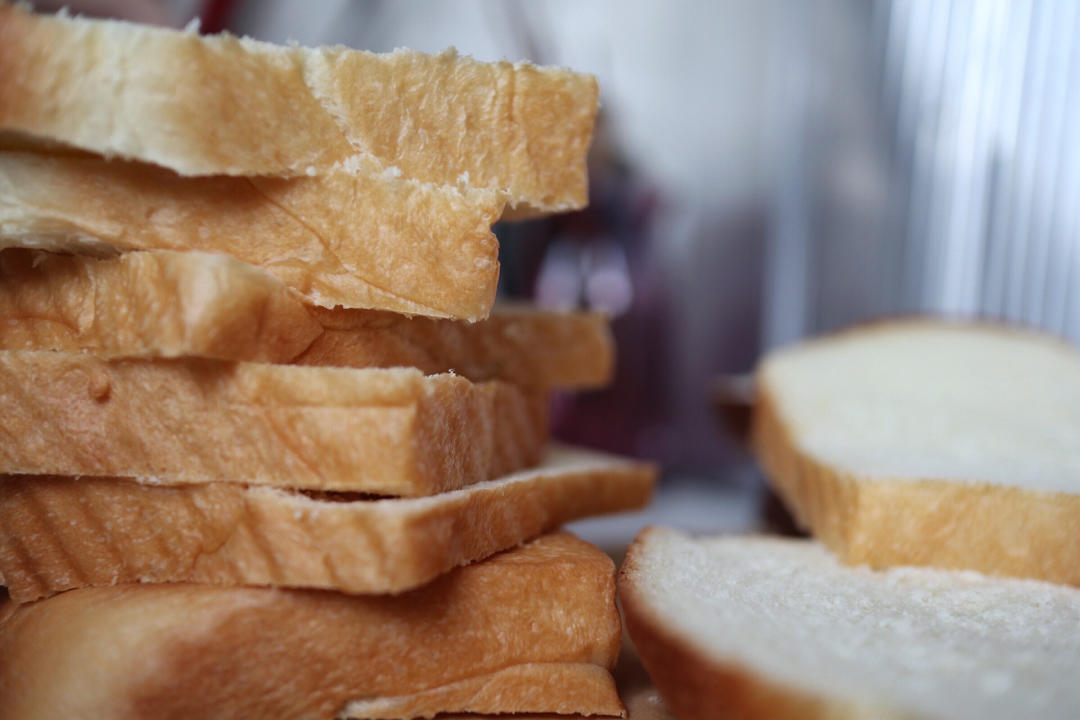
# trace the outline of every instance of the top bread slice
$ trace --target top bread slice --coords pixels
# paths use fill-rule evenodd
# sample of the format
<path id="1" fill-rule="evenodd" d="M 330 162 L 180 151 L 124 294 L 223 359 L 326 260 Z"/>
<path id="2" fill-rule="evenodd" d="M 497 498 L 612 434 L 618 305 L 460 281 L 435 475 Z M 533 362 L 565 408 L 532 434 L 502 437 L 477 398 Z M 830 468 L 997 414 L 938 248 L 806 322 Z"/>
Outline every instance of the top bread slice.
<path id="1" fill-rule="evenodd" d="M 427 374 L 455 372 L 473 381 L 502 380 L 530 388 L 581 388 L 602 386 L 611 378 L 614 350 L 607 319 L 596 313 L 545 312 L 521 307 L 497 307 L 489 319 L 475 323 L 401 315 L 383 311 L 311 307 L 272 274 L 220 254 L 168 251 L 147 251 L 102 258 L 11 249 L 0 252 L 0 350 L 55 350 L 114 358 L 189 356 L 242 361 L 359 367 L 414 367 Z"/>
<path id="2" fill-rule="evenodd" d="M 481 63 L 449 51 L 433 56 L 405 50 L 379 55 L 339 47 L 309 48 L 276 45 L 224 35 L 208 36 L 118 22 L 32 14 L 22 6 L 0 4 L 0 128 L 100 154 L 156 164 L 184 175 L 311 177 L 338 166 L 369 175 L 389 172 L 425 183 L 468 186 L 500 191 L 516 214 L 555 212 L 583 207 L 587 198 L 585 158 L 597 109 L 597 89 L 594 77 L 525 63 Z"/>
<path id="3" fill-rule="evenodd" d="M 1036 717 L 1047 720 L 1075 719 L 1080 703 L 1080 633 L 1080 590 L 1036 581 L 986 577 L 976 573 L 920 568 L 897 568 L 881 571 L 843 566 L 820 545 L 807 541 L 737 537 L 696 539 L 662 528 L 648 528 L 632 544 L 619 577 L 619 594 L 630 636 L 665 700 L 682 720 L 734 717 L 750 720 L 986 720 Z"/>
<path id="4" fill-rule="evenodd" d="M 326 719 L 339 715 L 378 718 L 429 716 L 441 711 L 548 712 L 618 715 L 623 713 L 609 672 L 619 651 L 621 625 L 615 605 L 614 566 L 603 552 L 568 534 L 554 534 L 455 571 L 414 592 L 394 597 L 350 596 L 329 592 L 176 584 L 80 589 L 40 602 L 17 607 L 0 604 L 0 715 L 25 720 L 50 718 L 132 720 L 144 718 L 205 718 Z"/>
<path id="5" fill-rule="evenodd" d="M 799 521 L 847 562 L 877 565 L 932 565 L 1080 585 L 1080 355 L 1066 344 L 1032 333 L 992 326 L 911 319 L 876 324 L 775 352 L 760 365 L 753 432 L 755 447 L 773 485 Z"/>

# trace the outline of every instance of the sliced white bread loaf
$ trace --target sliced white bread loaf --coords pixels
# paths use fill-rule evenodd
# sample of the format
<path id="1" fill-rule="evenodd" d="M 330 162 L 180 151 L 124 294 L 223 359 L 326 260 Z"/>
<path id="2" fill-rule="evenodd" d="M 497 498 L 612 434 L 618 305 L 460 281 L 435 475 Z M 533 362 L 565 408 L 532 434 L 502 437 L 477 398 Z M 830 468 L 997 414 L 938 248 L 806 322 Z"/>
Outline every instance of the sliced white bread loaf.
<path id="1" fill-rule="evenodd" d="M 619 576 L 619 589 L 629 633 L 658 689 L 681 720 L 732 718 L 771 720 L 863 719 L 868 720 L 985 720 L 1029 717 L 1047 720 L 1076 718 L 1080 706 L 1080 590 L 1036 581 L 989 577 L 975 573 L 921 568 L 896 568 L 884 571 L 841 565 L 830 552 L 814 542 L 755 537 L 694 539 L 664 528 L 648 528 L 634 541 Z"/>
<path id="2" fill-rule="evenodd" d="M 587 202 L 586 154 L 597 109 L 597 83 L 592 76 L 522 63 L 481 63 L 450 51 L 433 56 L 404 50 L 381 55 L 335 47 L 310 49 L 115 22 L 32 14 L 22 7 L 0 2 L 0 130 L 19 131 L 41 140 L 164 166 L 183 175 L 314 176 L 339 166 L 367 175 L 392 172 L 423 183 L 483 188 L 504 193 L 515 214 L 571 210 Z"/>
<path id="3" fill-rule="evenodd" d="M 1080 355 L 1068 345 L 1040 335 L 1000 327 L 912 319 L 872 325 L 775 352 L 760 365 L 753 432 L 755 447 L 770 480 L 797 519 L 847 562 L 877 566 L 925 565 L 1080 584 Z"/>

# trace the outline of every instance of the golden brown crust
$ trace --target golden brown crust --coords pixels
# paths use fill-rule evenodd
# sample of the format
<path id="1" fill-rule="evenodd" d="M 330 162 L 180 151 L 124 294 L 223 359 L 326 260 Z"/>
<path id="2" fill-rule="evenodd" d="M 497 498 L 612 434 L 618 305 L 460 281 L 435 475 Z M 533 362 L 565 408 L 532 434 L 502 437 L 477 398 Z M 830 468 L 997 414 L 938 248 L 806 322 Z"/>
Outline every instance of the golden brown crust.
<path id="1" fill-rule="evenodd" d="M 477 323 L 420 317 L 409 317 L 386 311 L 309 307 L 273 275 L 223 255 L 197 252 L 147 251 L 100 258 L 10 248 L 0 253 L 0 349 L 88 352 L 104 357 L 205 357 L 229 360 L 357 367 L 416 367 L 428 375 L 453 371 L 474 381 L 501 380 L 532 388 L 576 388 L 600 386 L 610 379 L 615 351 L 607 320 L 601 314 L 548 312 L 519 307 L 497 307 L 489 319 Z"/>
<path id="2" fill-rule="evenodd" d="M 21 603 L 75 587 L 134 582 L 190 582 L 327 588 L 356 593 L 399 592 L 414 588 L 456 566 L 478 560 L 573 520 L 590 515 L 635 509 L 647 503 L 656 469 L 594 452 L 552 449 L 538 468 L 452 493 L 411 500 L 312 499 L 276 490 L 225 484 L 173 487 L 147 486 L 118 479 L 8 476 L 0 480 L 0 571 L 14 599 Z"/>
<path id="3" fill-rule="evenodd" d="M 771 483 L 798 521 L 847 563 L 886 567 L 897 565 L 919 565 L 953 569 L 970 569 L 993 575 L 1038 579 L 1061 584 L 1080 585 L 1080 496 L 981 483 L 964 483 L 915 479 L 890 480 L 860 477 L 838 470 L 802 451 L 787 428 L 767 385 L 759 381 L 752 433 L 755 450 Z"/>
<path id="4" fill-rule="evenodd" d="M 394 168 L 410 179 L 445 185 L 466 184 L 505 192 L 520 214 L 576 209 L 586 203 L 585 157 L 597 109 L 596 79 L 560 69 L 502 62 L 480 63 L 450 51 L 435 56 L 406 51 L 380 55 L 337 48 L 282 47 L 229 36 L 205 36 L 120 23 L 33 15 L 4 3 L 0 8 L 0 129 L 21 131 L 100 153 L 155 163 L 187 175 L 305 176 L 347 161 L 360 164 L 369 175 Z"/>
<path id="5" fill-rule="evenodd" d="M 735 720 L 834 720 L 858 716 L 841 702 L 813 696 L 762 677 L 734 661 L 720 661 L 694 646 L 693 642 L 673 629 L 655 609 L 650 606 L 636 586 L 636 558 L 651 528 L 644 528 L 628 549 L 626 559 L 618 575 L 618 593 L 628 633 L 650 677 L 673 712 L 681 720 L 716 720 L 720 718 Z"/>
<path id="6" fill-rule="evenodd" d="M 295 362 L 319 365 L 353 365 L 361 362 L 375 367 L 410 366 L 429 373 L 453 371 L 475 380 L 499 379 L 525 387 L 578 389 L 604 386 L 611 379 L 614 363 L 614 343 L 607 319 L 601 314 L 544 312 L 533 309 L 497 306 L 490 318 L 476 323 L 417 317 L 407 318 L 388 312 L 317 308 L 313 311 L 325 330 Z"/>
<path id="7" fill-rule="evenodd" d="M 361 175 L 335 169 L 319 176 L 290 179 L 224 177 L 184 178 L 154 166 L 93 158 L 0 151 L 0 247 L 24 246 L 58 250 L 96 253 L 159 249 L 221 252 L 269 271 L 317 305 L 384 309 L 404 313 L 477 320 L 486 317 L 494 301 L 498 272 L 498 243 L 490 228 L 501 212 L 502 200 L 492 191 L 445 188 L 392 177 Z"/>
<path id="8" fill-rule="evenodd" d="M 425 376 L 412 369 L 370 370 L 272 365 L 189 359 L 157 360 L 105 360 L 88 355 L 51 352 L 0 351 L 0 390 L 4 411 L 0 416 L 0 470 L 7 473 L 122 476 L 169 484 L 221 482 L 408 496 L 431 495 L 533 465 L 540 458 L 547 434 L 546 397 L 499 382 L 478 384 L 450 375 Z"/>
<path id="9" fill-rule="evenodd" d="M 604 667 L 585 663 L 533 663 L 513 666 L 491 674 L 469 678 L 447 685 L 407 695 L 350 702 L 338 717 L 372 720 L 405 720 L 428 717 L 445 712 L 480 714 L 520 713 L 524 712 L 569 715 L 583 714 L 625 718 L 626 713 L 617 693 L 611 672 Z"/>
<path id="10" fill-rule="evenodd" d="M 128 253 L 110 259 L 15 249 L 0 251 L 0 349 L 88 352 L 105 357 L 170 357 L 189 356 L 258 362 L 286 363 L 305 352 L 324 330 L 300 299 L 274 276 L 224 255 L 195 252 L 156 251 Z"/>
<path id="11" fill-rule="evenodd" d="M 0 627 L 0 690 L 6 713 L 18 718 L 188 718 L 195 717 L 328 718 L 349 700 L 414 693 L 526 663 L 587 663 L 610 669 L 618 653 L 620 626 L 615 604 L 612 562 L 597 549 L 567 534 L 557 534 L 458 570 L 414 592 L 394 597 L 359 597 L 327 592 L 184 585 L 124 586 L 78 590 L 13 610 Z"/>

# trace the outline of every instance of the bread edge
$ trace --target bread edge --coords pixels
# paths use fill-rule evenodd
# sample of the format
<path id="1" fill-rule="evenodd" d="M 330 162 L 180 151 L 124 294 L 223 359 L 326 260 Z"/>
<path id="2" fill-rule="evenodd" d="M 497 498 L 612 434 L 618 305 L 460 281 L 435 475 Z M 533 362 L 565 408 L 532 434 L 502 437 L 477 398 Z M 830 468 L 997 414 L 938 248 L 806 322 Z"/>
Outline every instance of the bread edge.
<path id="1" fill-rule="evenodd" d="M 865 477 L 836 469 L 799 448 L 794 431 L 786 424 L 762 372 L 758 372 L 750 442 L 769 482 L 802 527 L 809 530 L 846 564 L 867 564 L 877 568 L 899 565 L 916 565 L 958 570 L 974 570 L 990 575 L 1035 579 L 1080 587 L 1080 544 L 1074 541 L 1080 525 L 1080 495 L 1040 491 L 998 485 L 912 478 L 889 479 Z M 937 537 L 937 542 L 927 544 L 926 539 Z"/>
<path id="2" fill-rule="evenodd" d="M 627 632 L 647 672 L 673 713 L 681 720 L 716 720 L 719 716 L 749 720 L 838 720 L 859 717 L 841 702 L 809 694 L 767 679 L 735 661 L 718 661 L 684 639 L 655 612 L 641 596 L 635 584 L 635 576 L 638 572 L 637 557 L 649 535 L 657 531 L 656 526 L 647 526 L 637 536 L 628 549 L 626 558 L 617 575 L 617 591 Z"/>

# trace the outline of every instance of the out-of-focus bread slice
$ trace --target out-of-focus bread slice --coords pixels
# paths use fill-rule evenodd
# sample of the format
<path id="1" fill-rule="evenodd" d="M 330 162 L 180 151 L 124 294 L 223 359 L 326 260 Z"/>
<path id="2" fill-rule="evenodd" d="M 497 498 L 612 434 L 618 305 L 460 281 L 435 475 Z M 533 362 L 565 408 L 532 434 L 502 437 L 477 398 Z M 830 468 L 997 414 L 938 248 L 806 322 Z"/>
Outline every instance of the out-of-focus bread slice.
<path id="1" fill-rule="evenodd" d="M 279 46 L 225 35 L 207 36 L 117 22 L 55 16 L 36 16 L 5 3 L 0 4 L 0 129 L 18 131 L 98 153 L 158 164 L 184 175 L 310 176 L 344 165 L 368 175 L 391 171 L 424 183 L 469 186 L 501 191 L 519 214 L 577 209 L 587 202 L 586 155 L 597 110 L 597 87 L 594 77 L 525 63 L 481 63 L 450 51 L 434 56 L 404 50 L 380 55 L 338 47 L 313 49 Z"/>
<path id="2" fill-rule="evenodd" d="M 653 680 L 676 715 L 683 720 L 730 718 L 773 720 L 863 719 L 870 720 L 984 720 L 1035 717 L 1057 720 L 1074 719 L 1080 703 L 1077 669 L 1080 665 L 1080 590 L 1030 580 L 996 579 L 974 573 L 920 568 L 894 568 L 883 572 L 843 566 L 823 546 L 807 541 L 735 537 L 696 540 L 663 528 L 648 528 L 632 544 L 619 577 L 619 593 L 630 636 Z"/>
<path id="3" fill-rule="evenodd" d="M 476 320 L 486 317 L 494 301 L 498 272 L 498 243 L 490 228 L 500 215 L 503 201 L 492 191 L 434 186 L 388 175 L 368 176 L 333 170 L 319 176 L 290 179 L 226 177 L 186 178 L 150 165 L 82 157 L 0 151 L 0 247 L 26 247 L 100 255 L 135 250 L 196 250 L 221 252 L 266 269 L 317 305 L 384 309 L 405 313 Z"/>
<path id="4" fill-rule="evenodd" d="M 499 476 L 539 461 L 547 435 L 547 397 L 496 381 L 477 385 L 450 374 L 427 376 L 414 369 L 362 369 L 288 366 L 191 359 L 153 360 L 105 360 L 88 355 L 41 351 L 0 351 L 0 473 L 118 476 L 165 484 L 221 482 L 406 496 L 429 495 Z"/>
<path id="5" fill-rule="evenodd" d="M 399 696 L 420 693 L 532 663 L 590 664 L 606 672 L 615 664 L 622 628 L 616 606 L 612 560 L 594 547 L 567 534 L 555 534 L 455 571 L 412 593 L 391 597 L 349 596 L 333 592 L 189 585 L 133 585 L 75 590 L 37 603 L 0 608 L 0 689 L 5 715 L 26 720 L 41 718 L 282 718 L 330 718 L 352 700 L 394 703 Z M 576 711 L 588 714 L 621 708 L 610 679 L 606 686 L 594 681 Z M 516 712 L 515 702 L 534 699 L 523 692 L 508 694 L 499 712 Z M 554 697 L 553 707 L 571 698 Z"/>
<path id="6" fill-rule="evenodd" d="M 654 467 L 586 450 L 552 447 L 538 467 L 427 498 L 368 500 L 338 494 L 306 496 L 298 493 L 224 483 L 176 487 L 148 486 L 121 479 L 5 476 L 0 481 L 0 578 L 16 601 L 23 602 L 76 587 L 134 582 L 190 582 L 327 588 L 356 593 L 400 592 L 417 586 L 458 565 L 479 560 L 570 521 L 592 515 L 636 509 L 647 503 L 655 476 Z"/>
<path id="7" fill-rule="evenodd" d="M 470 678 L 433 689 L 407 695 L 350 701 L 337 717 L 370 720 L 404 720 L 428 717 L 444 712 L 489 714 L 531 712 L 541 712 L 565 716 L 587 712 L 592 715 L 625 717 L 626 713 L 616 691 L 610 670 L 600 665 L 585 663 L 534 663 L 509 667 L 488 675 Z"/>
<path id="8" fill-rule="evenodd" d="M 0 349 L 86 351 L 102 357 L 205 357 L 231 360 L 359 367 L 416 367 L 428 375 L 453 371 L 475 381 L 497 379 L 536 388 L 577 388 L 603 386 L 611 377 L 614 349 L 606 317 L 596 313 L 544 312 L 523 307 L 497 307 L 489 319 L 477 323 L 400 315 L 383 311 L 308 307 L 275 276 L 224 255 L 197 252 L 151 251 L 101 258 L 13 249 L 0 252 Z"/>
<path id="9" fill-rule="evenodd" d="M 798 520 L 848 563 L 878 566 L 927 565 L 1080 585 L 1080 354 L 1065 344 L 1034 334 L 997 327 L 923 320 L 880 323 L 779 351 L 767 358 L 759 370 L 753 435 L 757 452 L 772 483 Z"/>

